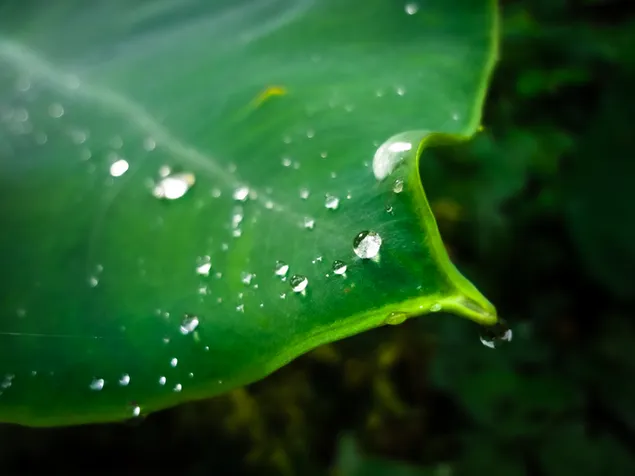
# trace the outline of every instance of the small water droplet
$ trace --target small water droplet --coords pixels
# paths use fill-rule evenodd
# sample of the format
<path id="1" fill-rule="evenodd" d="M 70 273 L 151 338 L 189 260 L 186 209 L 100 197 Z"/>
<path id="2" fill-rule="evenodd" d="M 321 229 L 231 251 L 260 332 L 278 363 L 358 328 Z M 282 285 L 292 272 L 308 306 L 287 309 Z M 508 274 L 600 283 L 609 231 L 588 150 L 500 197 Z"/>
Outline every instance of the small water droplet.
<path id="1" fill-rule="evenodd" d="M 275 274 L 282 277 L 286 276 L 289 270 L 289 265 L 282 261 L 277 261 L 275 267 Z"/>
<path id="2" fill-rule="evenodd" d="M 156 143 L 154 139 L 150 137 L 146 137 L 143 142 L 143 146 L 146 151 L 153 151 L 156 147 Z"/>
<path id="3" fill-rule="evenodd" d="M 390 214 L 393 214 L 394 210 L 393 211 L 393 206 L 389 205 L 386 205 L 385 208 L 386 212 Z"/>
<path id="4" fill-rule="evenodd" d="M 419 5 L 411 2 L 412 3 L 407 3 L 405 6 L 405 12 L 409 15 L 413 15 L 417 13 L 419 9 Z"/>
<path id="5" fill-rule="evenodd" d="M 153 189 L 153 195 L 158 198 L 173 200 L 180 198 L 195 184 L 195 176 L 190 173 L 178 173 L 176 174 L 168 175 L 160 180 Z"/>
<path id="6" fill-rule="evenodd" d="M 235 189 L 232 196 L 233 196 L 234 200 L 235 200 L 243 202 L 247 200 L 249 196 L 249 188 L 246 186 L 242 186 Z"/>
<path id="7" fill-rule="evenodd" d="M 291 287 L 294 292 L 299 293 L 304 292 L 308 285 L 308 278 L 304 276 L 300 275 L 293 275 L 290 279 L 289 283 L 290 283 Z"/>
<path id="8" fill-rule="evenodd" d="M 309 217 L 305 217 L 304 220 L 303 224 L 304 228 L 312 230 L 313 229 L 315 225 L 315 221 L 314 219 Z"/>
<path id="9" fill-rule="evenodd" d="M 95 287 L 99 284 L 99 280 L 97 277 L 93 276 L 90 276 L 88 280 L 89 284 L 91 287 Z"/>
<path id="10" fill-rule="evenodd" d="M 339 198 L 335 196 L 327 194 L 325 200 L 325 207 L 328 209 L 334 210 L 338 208 L 339 204 Z"/>
<path id="11" fill-rule="evenodd" d="M 241 274 L 241 282 L 246 285 L 249 285 L 254 277 L 253 273 L 243 272 Z"/>
<path id="12" fill-rule="evenodd" d="M 300 197 L 305 200 L 308 199 L 310 193 L 308 189 L 304 188 L 300 189 Z"/>
<path id="13" fill-rule="evenodd" d="M 210 256 L 206 255 L 207 256 L 202 256 L 197 258 L 196 266 L 196 270 L 197 274 L 204 276 L 208 276 L 211 268 L 211 260 Z"/>
<path id="14" fill-rule="evenodd" d="M 130 382 L 130 377 L 128 374 L 124 374 L 120 377 L 119 381 L 119 385 L 123 386 L 127 386 Z"/>
<path id="15" fill-rule="evenodd" d="M 399 325 L 403 323 L 407 318 L 407 314 L 402 312 L 393 312 L 389 314 L 385 320 L 385 323 L 389 325 Z"/>
<path id="16" fill-rule="evenodd" d="M 167 380 L 165 376 L 161 376 L 159 379 L 159 384 L 161 385 L 165 385 Z"/>
<path id="17" fill-rule="evenodd" d="M 178 359 L 176 358 L 172 358 L 170 362 L 170 364 L 172 367 L 176 367 L 178 364 Z"/>
<path id="18" fill-rule="evenodd" d="M 315 131 L 311 129 L 309 129 L 306 134 L 309 139 L 314 137 L 315 135 Z"/>
<path id="19" fill-rule="evenodd" d="M 382 242 L 381 237 L 376 232 L 370 231 L 362 231 L 354 238 L 353 245 L 353 250 L 357 256 L 363 259 L 372 259 L 378 255 Z"/>
<path id="20" fill-rule="evenodd" d="M 62 117 L 64 113 L 64 109 L 62 105 L 58 103 L 54 103 L 49 106 L 49 107 L 48 111 L 50 116 L 54 118 L 58 118 Z"/>
<path id="21" fill-rule="evenodd" d="M 141 411 L 141 410 L 140 406 L 136 405 L 138 406 L 134 406 L 132 410 L 132 414 L 134 417 L 138 417 L 140 415 Z"/>
<path id="22" fill-rule="evenodd" d="M 282 159 L 282 165 L 285 167 L 287 167 L 291 166 L 292 162 L 291 158 L 285 157 L 283 158 Z"/>
<path id="23" fill-rule="evenodd" d="M 443 306 L 439 303 L 435 303 L 430 307 L 430 311 L 433 312 L 437 312 L 441 311 L 442 307 Z"/>
<path id="24" fill-rule="evenodd" d="M 395 181 L 393 185 L 393 192 L 399 194 L 397 193 L 401 193 L 403 190 L 404 184 L 402 180 L 399 179 Z"/>
<path id="25" fill-rule="evenodd" d="M 244 304 L 241 304 L 236 307 L 236 311 L 239 312 L 244 313 Z"/>
<path id="26" fill-rule="evenodd" d="M 347 265 L 342 261 L 338 260 L 334 260 L 332 268 L 333 272 L 337 275 L 341 275 L 345 274 L 347 269 Z"/>
<path id="27" fill-rule="evenodd" d="M 181 322 L 180 329 L 181 334 L 186 335 L 196 330 L 199 324 L 199 320 L 197 316 L 185 314 Z M 173 361 L 177 361 L 174 358 Z"/>
<path id="28" fill-rule="evenodd" d="M 98 378 L 100 379 L 93 379 L 90 384 L 90 389 L 95 391 L 99 391 L 103 389 L 105 383 L 104 379 Z"/>
<path id="29" fill-rule="evenodd" d="M 182 385 L 179 383 L 177 383 L 174 388 L 174 392 L 181 392 L 182 388 Z"/>
<path id="30" fill-rule="evenodd" d="M 129 163 L 124 159 L 119 159 L 111 164 L 110 171 L 111 176 L 115 177 L 119 177 L 121 176 L 127 171 L 129 167 Z"/>
<path id="31" fill-rule="evenodd" d="M 493 349 L 498 347 L 512 340 L 512 331 L 503 320 L 498 320 L 500 321 L 491 326 L 486 326 L 482 328 L 480 338 L 483 345 Z"/>

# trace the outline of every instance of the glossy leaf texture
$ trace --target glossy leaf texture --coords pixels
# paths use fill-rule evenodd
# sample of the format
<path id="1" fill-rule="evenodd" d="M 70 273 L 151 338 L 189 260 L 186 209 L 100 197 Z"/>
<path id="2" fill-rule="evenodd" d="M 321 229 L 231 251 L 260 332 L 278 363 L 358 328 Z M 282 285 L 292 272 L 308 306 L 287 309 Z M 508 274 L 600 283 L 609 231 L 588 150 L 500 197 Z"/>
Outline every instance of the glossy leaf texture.
<path id="1" fill-rule="evenodd" d="M 31 425 L 57 425 L 125 419 L 193 399 L 214 395 L 263 377 L 311 348 L 378 326 L 441 310 L 460 314 L 482 324 L 496 323 L 495 309 L 450 263 L 423 191 L 417 160 L 427 144 L 470 137 L 478 127 L 486 84 L 496 57 L 496 5 L 486 0 L 428 0 L 416 4 L 385 0 L 282 0 L 168 1 L 112 0 L 52 2 L 6 1 L 0 12 L 0 265 L 0 420 Z"/>

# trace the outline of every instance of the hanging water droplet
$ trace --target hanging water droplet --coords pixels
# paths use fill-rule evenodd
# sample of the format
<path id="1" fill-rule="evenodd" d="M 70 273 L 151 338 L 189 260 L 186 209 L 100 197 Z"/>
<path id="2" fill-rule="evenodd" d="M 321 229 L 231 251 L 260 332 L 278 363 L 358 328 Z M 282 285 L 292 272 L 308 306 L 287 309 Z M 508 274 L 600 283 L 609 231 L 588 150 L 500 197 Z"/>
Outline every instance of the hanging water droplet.
<path id="1" fill-rule="evenodd" d="M 327 194 L 325 200 L 325 208 L 334 210 L 338 208 L 339 204 L 339 198 L 335 196 Z"/>
<path id="2" fill-rule="evenodd" d="M 355 238 L 353 242 L 353 250 L 357 256 L 363 259 L 372 259 L 378 255 L 382 243 L 382 239 L 376 232 L 370 231 L 361 231 Z"/>
<path id="3" fill-rule="evenodd" d="M 313 229 L 315 225 L 315 221 L 314 219 L 309 217 L 305 217 L 303 222 L 304 228 L 312 230 Z"/>
<path id="4" fill-rule="evenodd" d="M 393 185 L 393 189 L 394 193 L 401 193 L 403 190 L 404 185 L 403 180 L 398 179 L 397 181 L 396 179 Z"/>
<path id="5" fill-rule="evenodd" d="M 153 195 L 158 198 L 173 200 L 180 198 L 195 184 L 195 176 L 190 173 L 178 173 L 176 174 L 168 175 L 160 180 L 153 188 Z"/>
<path id="6" fill-rule="evenodd" d="M 338 275 L 344 275 L 347 269 L 347 265 L 344 262 L 339 260 L 335 260 L 333 263 L 332 268 L 333 272 Z"/>
<path id="7" fill-rule="evenodd" d="M 180 328 L 180 332 L 184 335 L 186 335 L 196 330 L 199 324 L 199 320 L 197 316 L 185 314 L 181 322 Z M 177 359 L 172 359 L 175 360 Z"/>
<path id="8" fill-rule="evenodd" d="M 286 276 L 289 270 L 289 265 L 282 261 L 277 261 L 275 267 L 275 274 L 282 277 Z"/>
<path id="9" fill-rule="evenodd" d="M 389 314 L 385 320 L 385 323 L 389 325 L 399 325 L 403 323 L 407 318 L 407 314 L 402 312 L 393 312 Z"/>
<path id="10" fill-rule="evenodd" d="M 246 186 L 241 186 L 234 190 L 233 195 L 234 200 L 240 201 L 242 202 L 246 201 L 249 196 L 249 188 Z"/>
<path id="11" fill-rule="evenodd" d="M 103 389 L 105 383 L 104 379 L 99 378 L 101 379 L 93 379 L 90 384 L 90 389 L 95 391 L 99 391 Z"/>
<path id="12" fill-rule="evenodd" d="M 120 377 L 119 381 L 119 385 L 123 386 L 127 386 L 130 382 L 130 377 L 128 374 L 124 374 Z"/>
<path id="13" fill-rule="evenodd" d="M 208 276 L 211 268 L 211 260 L 210 256 L 206 255 L 207 256 L 202 256 L 197 258 L 196 267 L 196 272 L 200 275 L 204 276 Z"/>
<path id="14" fill-rule="evenodd" d="M 300 275 L 293 275 L 290 279 L 290 283 L 291 287 L 294 292 L 299 293 L 304 292 L 308 285 L 308 278 L 304 276 Z"/>
<path id="15" fill-rule="evenodd" d="M 512 340 L 512 331 L 504 321 L 500 320 L 495 325 L 483 327 L 481 330 L 480 340 L 483 345 L 493 349 L 498 347 L 503 344 Z"/>

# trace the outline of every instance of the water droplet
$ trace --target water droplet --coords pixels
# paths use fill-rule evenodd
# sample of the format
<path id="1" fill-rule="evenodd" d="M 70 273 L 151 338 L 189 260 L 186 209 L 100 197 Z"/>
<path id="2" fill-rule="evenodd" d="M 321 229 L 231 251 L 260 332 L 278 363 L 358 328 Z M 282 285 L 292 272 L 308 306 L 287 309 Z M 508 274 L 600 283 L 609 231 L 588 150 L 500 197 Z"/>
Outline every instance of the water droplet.
<path id="1" fill-rule="evenodd" d="M 393 312 L 389 314 L 385 320 L 385 323 L 389 325 L 399 325 L 403 323 L 407 318 L 407 314 L 402 312 Z"/>
<path id="2" fill-rule="evenodd" d="M 309 129 L 306 134 L 309 139 L 314 137 L 315 135 L 315 134 L 314 130 L 310 129 Z"/>
<path id="3" fill-rule="evenodd" d="M 277 261 L 275 267 L 275 274 L 282 277 L 286 276 L 289 270 L 289 265 L 282 261 Z"/>
<path id="4" fill-rule="evenodd" d="M 212 197 L 217 198 L 219 198 L 221 195 L 221 190 L 218 188 L 213 188 L 211 191 L 211 193 Z"/>
<path id="5" fill-rule="evenodd" d="M 146 137 L 143 142 L 143 146 L 146 151 L 153 151 L 156 147 L 156 143 L 154 139 L 150 137 Z"/>
<path id="6" fill-rule="evenodd" d="M 246 186 L 241 186 L 234 190 L 233 195 L 234 200 L 240 201 L 242 202 L 246 201 L 249 196 L 249 188 Z"/>
<path id="7" fill-rule="evenodd" d="M 170 362 L 170 364 L 172 367 L 176 367 L 178 364 L 178 359 L 176 358 L 172 358 Z"/>
<path id="8" fill-rule="evenodd" d="M 181 392 L 182 388 L 182 385 L 179 383 L 177 383 L 174 388 L 174 392 Z"/>
<path id="9" fill-rule="evenodd" d="M 93 379 L 90 384 L 90 389 L 95 391 L 99 391 L 103 389 L 105 383 L 104 379 Z"/>
<path id="10" fill-rule="evenodd" d="M 486 326 L 482 328 L 480 338 L 483 345 L 493 349 L 498 347 L 503 344 L 512 340 L 512 331 L 503 320 L 498 320 L 500 321 L 491 326 Z"/>
<path id="11" fill-rule="evenodd" d="M 396 89 L 396 93 L 400 96 L 406 95 L 405 94 L 406 92 L 404 87 L 400 86 L 399 85 Z"/>
<path id="12" fill-rule="evenodd" d="M 416 146 L 427 133 L 424 131 L 409 131 L 395 135 L 390 138 L 381 145 L 375 152 L 372 163 L 372 167 L 374 175 L 377 180 L 382 180 L 389 176 L 404 160 L 408 156 L 416 152 Z"/>
<path id="13" fill-rule="evenodd" d="M 173 200 L 180 198 L 195 184 L 195 176 L 190 173 L 178 173 L 176 174 L 168 175 L 160 180 L 153 189 L 153 195 L 158 198 Z"/>
<path id="14" fill-rule="evenodd" d="M 338 208 L 339 204 L 339 198 L 335 196 L 327 194 L 325 200 L 325 208 L 334 210 Z"/>
<path id="15" fill-rule="evenodd" d="M 250 284 L 254 276 L 253 274 L 246 272 L 242 272 L 241 275 L 241 280 L 243 284 L 248 285 Z"/>
<path id="16" fill-rule="evenodd" d="M 49 106 L 49 107 L 48 111 L 50 116 L 54 118 L 58 118 L 62 117 L 64 113 L 64 109 L 62 105 L 58 103 L 54 103 Z"/>
<path id="17" fill-rule="evenodd" d="M 407 3 L 405 6 L 405 11 L 408 15 L 412 15 L 416 14 L 419 9 L 419 5 L 415 3 Z"/>
<path id="18" fill-rule="evenodd" d="M 126 386 L 129 384 L 130 380 L 130 376 L 128 374 L 124 374 L 120 377 L 119 382 L 119 384 L 122 386 Z"/>
<path id="19" fill-rule="evenodd" d="M 386 205 L 385 208 L 386 212 L 390 214 L 393 214 L 394 210 L 393 211 L 393 206 L 389 205 Z"/>
<path id="20" fill-rule="evenodd" d="M 338 275 L 344 275 L 347 269 L 347 265 L 344 262 L 339 260 L 335 260 L 333 263 L 332 269 L 334 273 Z"/>
<path id="21" fill-rule="evenodd" d="M 211 260 L 210 256 L 206 255 L 207 256 L 202 256 L 197 258 L 196 267 L 196 272 L 200 275 L 204 276 L 208 276 L 211 268 Z"/>
<path id="22" fill-rule="evenodd" d="M 110 171 L 111 176 L 115 177 L 119 177 L 123 175 L 128 169 L 129 167 L 129 163 L 124 159 L 120 159 L 111 164 Z"/>
<path id="23" fill-rule="evenodd" d="M 382 242 L 381 237 L 376 232 L 370 231 L 361 231 L 355 238 L 353 242 L 353 250 L 357 256 L 363 259 L 372 259 L 378 255 Z"/>
<path id="24" fill-rule="evenodd" d="M 309 195 L 309 190 L 305 188 L 301 188 L 303 189 L 300 189 L 300 197 L 305 200 L 308 199 Z"/>
<path id="25" fill-rule="evenodd" d="M 309 217 L 305 217 L 303 222 L 304 228 L 310 229 L 312 230 L 313 229 L 315 225 L 315 221 L 314 219 Z"/>
<path id="26" fill-rule="evenodd" d="M 399 194 L 397 193 L 401 193 L 403 190 L 404 184 L 402 180 L 399 179 L 395 181 L 393 185 L 393 192 Z"/>
<path id="27" fill-rule="evenodd" d="M 304 292 L 308 285 L 308 278 L 304 276 L 300 275 L 293 275 L 290 279 L 290 283 L 291 287 L 294 292 L 299 293 Z"/>
<path id="28" fill-rule="evenodd" d="M 199 324 L 199 320 L 197 316 L 185 314 L 181 322 L 180 328 L 180 332 L 184 335 L 186 335 L 196 330 Z M 173 361 L 177 361 L 174 358 Z M 175 366 L 176 364 L 172 365 Z"/>
<path id="29" fill-rule="evenodd" d="M 285 157 L 283 158 L 282 159 L 282 165 L 285 167 L 287 167 L 291 166 L 292 162 L 291 158 Z"/>
<path id="30" fill-rule="evenodd" d="M 430 307 L 430 311 L 433 312 L 437 312 L 441 311 L 442 307 L 443 306 L 439 303 L 435 303 Z"/>
<path id="31" fill-rule="evenodd" d="M 236 307 L 236 311 L 239 312 L 244 313 L 244 304 L 241 304 Z"/>
<path id="32" fill-rule="evenodd" d="M 141 410 L 140 406 L 136 405 L 138 406 L 134 406 L 132 410 L 132 414 L 134 417 L 138 417 L 140 415 L 141 411 Z"/>
<path id="33" fill-rule="evenodd" d="M 161 385 L 165 385 L 167 380 L 165 376 L 161 376 L 159 379 L 159 384 Z"/>
<path id="34" fill-rule="evenodd" d="M 99 280 L 97 277 L 93 276 L 90 276 L 88 280 L 89 284 L 91 287 L 95 287 L 99 284 Z"/>

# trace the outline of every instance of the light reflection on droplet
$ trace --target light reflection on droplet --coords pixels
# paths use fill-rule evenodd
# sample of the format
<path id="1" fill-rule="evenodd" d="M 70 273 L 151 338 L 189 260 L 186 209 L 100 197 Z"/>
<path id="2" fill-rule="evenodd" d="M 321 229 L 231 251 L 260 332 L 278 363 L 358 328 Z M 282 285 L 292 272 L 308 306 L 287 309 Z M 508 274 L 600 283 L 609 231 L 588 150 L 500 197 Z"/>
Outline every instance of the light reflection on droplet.
<path id="1" fill-rule="evenodd" d="M 179 174 L 169 175 L 163 178 L 157 183 L 153 189 L 153 195 L 158 198 L 173 200 L 180 198 L 195 184 L 195 176 L 190 173 L 177 173 Z"/>
<path id="2" fill-rule="evenodd" d="M 124 159 L 120 159 L 111 164 L 110 171 L 111 176 L 115 177 L 119 177 L 123 175 L 129 168 L 129 163 Z"/>
<path id="3" fill-rule="evenodd" d="M 243 201 L 243 202 L 247 200 L 249 196 L 249 188 L 245 186 L 241 186 L 241 187 L 236 188 L 233 193 L 233 199 L 239 201 Z"/>

